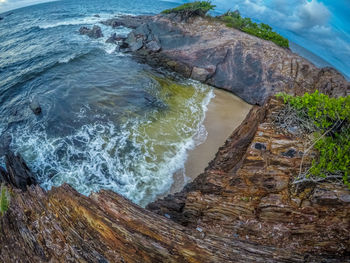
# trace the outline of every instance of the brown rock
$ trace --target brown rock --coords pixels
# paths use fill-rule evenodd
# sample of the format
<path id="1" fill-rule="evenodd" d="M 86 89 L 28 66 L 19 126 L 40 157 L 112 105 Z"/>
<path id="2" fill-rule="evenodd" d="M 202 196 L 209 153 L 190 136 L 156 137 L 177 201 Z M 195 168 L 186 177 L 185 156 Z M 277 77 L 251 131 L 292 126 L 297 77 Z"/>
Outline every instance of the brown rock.
<path id="1" fill-rule="evenodd" d="M 183 75 L 232 92 L 249 103 L 263 105 L 269 96 L 282 91 L 293 94 L 302 94 L 306 92 L 312 92 L 317 89 L 332 96 L 350 94 L 350 85 L 341 74 L 334 69 L 329 68 L 319 69 L 305 59 L 293 53 L 288 49 L 282 48 L 271 42 L 247 34 L 236 29 L 228 28 L 222 23 L 209 19 L 198 17 L 188 21 L 179 20 L 171 16 L 158 15 L 153 17 L 149 17 L 132 32 L 144 41 L 143 49 L 136 49 L 138 57 L 149 64 L 162 65 Z M 160 50 L 157 54 L 153 54 L 153 46 L 146 43 L 156 41 Z M 127 17 L 126 21 L 131 20 Z"/>
<path id="2" fill-rule="evenodd" d="M 171 262 L 248 262 L 303 262 L 304 257 L 291 251 L 256 245 L 233 237 L 228 238 L 211 235 L 204 230 L 198 229 L 193 231 L 175 223 L 162 216 L 152 213 L 133 204 L 124 198 L 109 191 L 102 191 L 89 197 L 82 196 L 66 184 L 47 193 L 37 186 L 32 187 L 25 193 L 13 189 L 10 209 L 4 217 L 0 219 L 1 227 L 0 244 L 0 262 L 7 262 Z"/>
<path id="3" fill-rule="evenodd" d="M 266 245 L 267 244 L 282 248 L 292 248 L 295 252 L 337 255 L 344 257 L 340 262 L 348 260 L 345 256 L 350 252 L 350 205 L 349 190 L 346 186 L 324 183 L 306 189 L 298 194 L 292 190 L 292 180 L 299 172 L 301 157 L 300 152 L 304 152 L 306 143 L 305 139 L 289 133 L 280 133 L 273 122 L 273 113 L 283 106 L 280 101 L 272 99 L 263 107 L 254 107 L 240 127 L 236 129 L 217 154 L 204 173 L 200 175 L 181 192 L 150 204 L 147 208 L 159 214 L 170 214 L 172 220 L 193 229 L 200 228 L 213 235 L 223 237 L 235 235 L 243 239 Z M 306 154 L 304 161 L 311 161 Z"/>

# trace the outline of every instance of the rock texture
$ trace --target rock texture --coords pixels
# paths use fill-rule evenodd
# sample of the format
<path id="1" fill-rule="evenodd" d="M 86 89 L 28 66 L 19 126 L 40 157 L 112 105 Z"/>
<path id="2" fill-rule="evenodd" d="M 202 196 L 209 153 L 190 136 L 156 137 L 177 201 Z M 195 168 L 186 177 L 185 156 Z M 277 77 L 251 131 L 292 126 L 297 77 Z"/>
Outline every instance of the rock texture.
<path id="1" fill-rule="evenodd" d="M 234 237 L 255 242 L 261 244 L 267 244 L 282 248 L 292 248 L 295 252 L 306 253 L 332 254 L 346 257 L 350 252 L 350 191 L 344 186 L 339 186 L 329 183 L 324 183 L 294 191 L 291 183 L 294 176 L 298 174 L 302 156 L 307 146 L 304 138 L 297 137 L 285 131 L 279 131 L 273 121 L 273 114 L 283 104 L 273 99 L 263 107 L 257 107 L 253 108 L 244 123 L 236 130 L 219 151 L 204 173 L 199 176 L 181 192 L 157 201 L 148 205 L 148 209 L 162 215 L 168 215 L 172 220 L 192 229 L 204 229 L 206 233 L 222 237 Z M 313 153 L 307 153 L 304 158 L 305 163 L 310 162 Z"/>
<path id="2" fill-rule="evenodd" d="M 87 35 L 88 37 L 96 39 L 99 38 L 103 37 L 103 35 L 102 31 L 100 27 L 95 25 L 92 29 L 90 29 L 86 27 L 82 27 L 79 29 L 79 33 L 82 35 Z"/>
<path id="3" fill-rule="evenodd" d="M 32 101 L 31 99 L 29 106 L 31 110 L 32 110 L 35 115 L 38 115 L 42 113 L 42 109 L 40 105 L 38 100 L 35 97 Z"/>
<path id="4" fill-rule="evenodd" d="M 125 39 L 125 37 L 120 36 L 115 33 L 113 33 L 106 41 L 106 43 L 117 44 L 117 42 Z"/>
<path id="5" fill-rule="evenodd" d="M 263 40 L 234 29 L 228 28 L 220 22 L 199 17 L 195 18 L 190 21 L 182 21 L 171 15 L 158 15 L 147 19 L 133 31 L 129 35 L 125 42 L 131 47 L 129 51 L 137 51 L 137 55 L 144 61 L 157 66 L 161 65 L 184 75 L 219 88 L 229 90 L 249 103 L 262 105 L 270 95 L 282 91 L 294 94 L 301 94 L 307 91 L 311 92 L 316 89 L 330 95 L 341 95 L 350 94 L 350 85 L 341 74 L 331 68 L 319 69 L 308 61 L 286 49 L 280 47 L 269 41 Z M 125 17 L 119 19 L 117 24 L 121 24 L 124 18 L 126 26 L 131 17 Z"/>
<path id="6" fill-rule="evenodd" d="M 282 103 L 274 99 L 267 100 L 268 96 L 278 91 L 285 91 L 297 94 L 317 89 L 334 96 L 349 93 L 349 85 L 339 73 L 332 69 L 318 69 L 310 63 L 294 54 L 271 43 L 228 28 L 217 22 L 198 18 L 189 23 L 178 21 L 169 16 L 157 16 L 144 19 L 120 18 L 106 22 L 112 26 L 128 26 L 136 28 L 120 46 L 121 50 L 132 52 L 145 61 L 170 68 L 185 75 L 233 92 L 249 102 L 265 106 L 254 106 L 245 120 L 232 134 L 205 171 L 179 193 L 168 196 L 149 205 L 148 210 L 141 208 L 115 193 L 103 190 L 88 197 L 79 194 L 67 184 L 47 192 L 36 185 L 34 177 L 20 156 L 10 153 L 6 155 L 7 170 L 0 168 L 0 181 L 7 183 L 11 193 L 10 208 L 0 220 L 0 262 L 219 262 L 350 262 L 350 191 L 343 186 L 327 183 L 306 186 L 297 190 L 292 184 L 292 178 L 297 174 L 303 154 L 305 163 L 311 162 L 314 152 L 304 154 L 307 139 L 277 128 L 273 116 L 282 107 Z M 7 141 L 2 148 L 7 149 Z"/>
<path id="7" fill-rule="evenodd" d="M 120 27 L 126 27 L 134 29 L 141 25 L 151 21 L 152 20 L 152 16 L 136 16 L 122 15 L 117 17 L 103 21 L 101 23 L 108 26 L 112 26 L 113 28 Z"/>
<path id="8" fill-rule="evenodd" d="M 250 242 L 240 240 L 230 237 L 219 237 L 200 231 L 192 231 L 163 217 L 138 207 L 122 197 L 109 191 L 102 191 L 89 197 L 82 196 L 66 184 L 47 193 L 37 186 L 31 188 L 25 193 L 16 190 L 12 190 L 11 206 L 5 217 L 0 219 L 1 226 L 0 237 L 0 262 L 7 262 L 152 262 L 304 262 L 305 257 L 290 250 L 278 249 L 265 246 L 258 246 Z M 309 262 L 316 262 L 317 258 L 310 257 Z"/>
<path id="9" fill-rule="evenodd" d="M 15 187 L 25 191 L 27 190 L 27 186 L 36 185 L 37 183 L 35 177 L 24 161 L 20 154 L 15 154 L 9 150 L 5 156 L 6 170 L 0 167 L 0 183 L 4 182 Z"/>
<path id="10" fill-rule="evenodd" d="M 350 192 L 342 187 L 325 183 L 313 188 L 307 188 L 295 195 L 290 192 L 290 179 L 297 169 L 301 152 L 304 148 L 303 141 L 288 134 L 281 134 L 275 130 L 270 116 L 279 104 L 273 100 L 264 107 L 255 106 L 245 120 L 226 142 L 204 173 L 181 192 L 149 205 L 149 211 L 135 205 L 126 199 L 110 191 L 103 191 L 93 194 L 89 197 L 83 196 L 67 185 L 46 192 L 38 186 L 30 186 L 26 192 L 11 188 L 11 201 L 9 211 L 0 220 L 0 262 L 201 262 L 350 262 L 349 254 L 350 250 L 349 230 L 350 222 Z"/>

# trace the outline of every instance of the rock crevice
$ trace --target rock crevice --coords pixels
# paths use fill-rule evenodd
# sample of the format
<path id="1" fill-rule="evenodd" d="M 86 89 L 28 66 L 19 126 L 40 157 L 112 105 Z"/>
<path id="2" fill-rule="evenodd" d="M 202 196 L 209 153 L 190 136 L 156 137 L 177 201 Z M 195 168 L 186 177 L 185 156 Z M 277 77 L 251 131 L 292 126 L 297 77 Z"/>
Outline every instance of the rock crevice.
<path id="1" fill-rule="evenodd" d="M 332 96 L 349 94 L 349 84 L 334 68 L 319 69 L 304 59 L 274 44 L 226 27 L 218 22 L 197 18 L 189 22 L 179 21 L 174 17 L 160 15 L 152 17 L 122 17 L 103 22 L 114 27 L 127 26 L 135 29 L 120 46 L 120 50 L 133 53 L 135 57 L 152 65 L 164 66 L 184 75 L 232 92 L 250 103 L 255 104 L 246 118 L 227 140 L 203 173 L 181 191 L 150 204 L 145 210 L 117 194 L 110 191 L 101 191 L 88 197 L 81 195 L 66 184 L 46 192 L 36 184 L 35 178 L 21 157 L 10 153 L 6 156 L 7 170 L 0 169 L 0 181 L 6 183 L 11 193 L 11 203 L 8 211 L 0 220 L 0 262 L 229 262 L 350 262 L 350 193 L 346 187 L 323 182 L 294 192 L 291 179 L 297 174 L 305 148 L 305 138 L 289 131 L 281 131 L 274 122 L 274 116 L 283 106 L 282 102 L 270 96 L 279 91 L 298 94 L 317 89 Z M 312 152 L 304 155 L 304 162 L 311 162 Z"/>

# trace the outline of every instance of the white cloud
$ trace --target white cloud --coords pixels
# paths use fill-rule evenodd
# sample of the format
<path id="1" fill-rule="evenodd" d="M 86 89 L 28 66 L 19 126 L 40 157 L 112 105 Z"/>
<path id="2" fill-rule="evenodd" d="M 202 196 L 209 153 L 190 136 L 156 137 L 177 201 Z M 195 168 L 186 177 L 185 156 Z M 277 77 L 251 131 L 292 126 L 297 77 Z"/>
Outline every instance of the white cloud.
<path id="1" fill-rule="evenodd" d="M 329 19 L 330 15 L 330 11 L 321 3 L 320 3 L 315 0 L 310 1 L 312 2 L 306 2 L 299 6 L 296 10 L 291 18 L 294 19 L 294 23 L 293 23 L 291 28 L 289 29 L 298 30 L 302 30 L 311 28 L 316 27 L 324 26 L 328 24 Z"/>
<path id="2" fill-rule="evenodd" d="M 330 22 L 336 15 L 331 12 L 321 0 L 213 0 L 214 4 L 222 11 L 238 9 L 245 16 L 253 18 L 269 24 L 281 32 L 285 32 L 289 37 L 293 36 L 289 33 L 295 34 L 295 38 L 290 40 L 302 39 L 302 43 L 297 43 L 302 45 L 306 48 L 334 64 L 349 75 L 350 62 L 343 58 L 350 57 L 350 42 L 349 35 L 345 34 L 344 30 L 339 28 Z"/>
<path id="3" fill-rule="evenodd" d="M 290 29 L 291 30 L 301 30 L 311 28 L 315 26 L 323 26 L 327 24 L 331 13 L 324 4 L 315 0 L 308 1 L 306 0 L 273 0 L 269 1 L 259 0 L 238 0 L 234 1 L 228 0 L 217 0 L 213 2 L 221 9 L 239 9 L 243 14 L 260 19 L 269 20 L 277 24 L 281 27 Z"/>

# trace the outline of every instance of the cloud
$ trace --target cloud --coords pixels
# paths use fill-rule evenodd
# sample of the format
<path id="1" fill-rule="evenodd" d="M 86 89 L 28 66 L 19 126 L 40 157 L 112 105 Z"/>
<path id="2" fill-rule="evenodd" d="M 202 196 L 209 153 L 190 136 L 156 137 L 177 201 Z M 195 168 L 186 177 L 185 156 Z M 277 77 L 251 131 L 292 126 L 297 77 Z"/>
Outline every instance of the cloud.
<path id="1" fill-rule="evenodd" d="M 306 30 L 310 29 L 314 27 L 324 27 L 328 24 L 330 16 L 330 12 L 323 4 L 316 1 L 317 0 L 313 0 L 310 2 L 306 2 L 295 9 L 295 11 L 292 16 L 286 16 L 291 20 L 284 23 L 288 26 L 289 24 L 289 29 L 296 31 L 301 30 Z"/>
<path id="2" fill-rule="evenodd" d="M 344 19 L 344 10 L 348 10 L 349 7 L 348 0 L 339 0 L 335 5 L 333 1 L 327 0 L 213 0 L 213 3 L 217 5 L 217 9 L 223 12 L 229 9 L 233 10 L 237 9 L 245 16 L 253 18 L 259 21 L 267 23 L 273 26 L 277 31 L 286 36 L 292 41 L 315 53 L 345 73 L 350 77 L 350 60 L 345 58 L 350 58 L 350 38 L 348 25 Z"/>
<path id="3" fill-rule="evenodd" d="M 239 9 L 244 14 L 257 18 L 261 17 L 282 25 L 286 28 L 293 30 L 300 30 L 314 27 L 315 26 L 322 26 L 327 24 L 331 13 L 324 4 L 315 0 L 308 1 L 306 0 L 273 0 L 269 1 L 263 0 L 238 0 L 234 1 L 228 0 L 217 0 L 213 2 L 217 4 L 218 8 L 223 10 L 226 9 Z"/>

